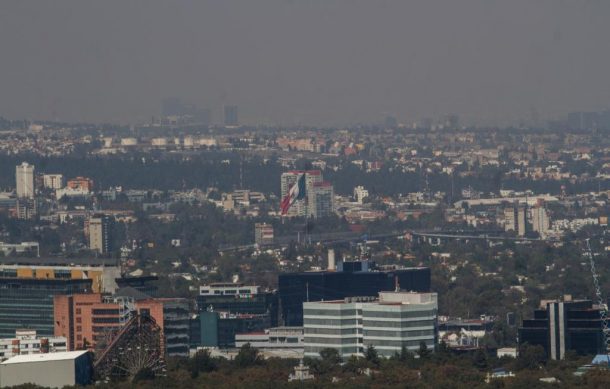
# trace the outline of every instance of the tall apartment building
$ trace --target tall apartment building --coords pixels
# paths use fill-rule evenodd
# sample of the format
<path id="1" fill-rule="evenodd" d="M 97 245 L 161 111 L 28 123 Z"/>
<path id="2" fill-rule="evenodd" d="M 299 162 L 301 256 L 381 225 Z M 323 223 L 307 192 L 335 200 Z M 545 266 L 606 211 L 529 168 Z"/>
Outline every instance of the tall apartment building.
<path id="1" fill-rule="evenodd" d="M 531 209 L 531 213 L 532 227 L 533 231 L 538 232 L 540 237 L 544 238 L 548 232 L 550 228 L 550 221 L 546 210 L 544 206 L 538 206 Z"/>
<path id="2" fill-rule="evenodd" d="M 334 212 L 334 190 L 332 185 L 326 181 L 314 182 L 309 193 L 307 194 L 308 206 L 308 213 L 310 217 L 318 218 L 331 216 Z"/>
<path id="3" fill-rule="evenodd" d="M 516 205 L 504 209 L 504 213 L 505 231 L 515 231 L 518 236 L 525 236 L 527 229 L 527 208 Z"/>
<path id="4" fill-rule="evenodd" d="M 291 171 L 282 173 L 281 178 L 281 198 L 283 199 L 288 193 L 292 185 L 296 183 L 301 174 L 305 174 L 306 198 L 301 200 L 297 200 L 293 206 L 288 211 L 287 216 L 303 216 L 310 215 L 308 208 L 308 196 L 314 192 L 314 183 L 321 183 L 323 180 L 321 170 L 311 170 L 305 171 L 299 170 L 301 171 Z"/>
<path id="5" fill-rule="evenodd" d="M 10 358 L 17 355 L 23 355 L 40 354 L 52 352 L 62 352 L 67 351 L 67 341 L 65 337 L 38 337 L 36 330 L 16 330 L 14 338 L 4 338 L 0 339 L 0 361 Z"/>
<path id="6" fill-rule="evenodd" d="M 96 251 L 101 254 L 105 254 L 111 251 L 111 220 L 107 215 L 99 214 L 95 214 L 89 218 L 88 228 L 89 242 L 89 248 Z"/>
<path id="7" fill-rule="evenodd" d="M 35 197 L 34 174 L 34 166 L 30 165 L 26 162 L 24 162 L 16 167 L 16 193 L 18 198 L 23 198 L 32 199 Z"/>
<path id="8" fill-rule="evenodd" d="M 303 303 L 304 321 L 304 356 L 319 357 L 319 352 L 326 348 L 335 348 L 344 359 L 354 355 L 363 357 L 367 347 L 373 346 L 381 357 L 390 357 L 400 352 L 404 348 L 411 351 L 417 350 L 422 342 L 431 350 L 436 343 L 438 302 L 436 293 L 397 292 L 380 292 L 378 298 L 370 297 L 354 297 L 341 300 L 317 302 L 307 302 Z"/>

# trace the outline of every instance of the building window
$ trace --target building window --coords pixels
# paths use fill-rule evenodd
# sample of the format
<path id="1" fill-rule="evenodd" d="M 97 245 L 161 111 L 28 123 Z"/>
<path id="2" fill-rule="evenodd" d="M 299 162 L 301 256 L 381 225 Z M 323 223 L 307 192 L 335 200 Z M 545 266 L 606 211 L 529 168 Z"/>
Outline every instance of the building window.
<path id="1" fill-rule="evenodd" d="M 76 314 L 79 315 L 81 314 L 81 308 L 76 308 Z"/>
<path id="2" fill-rule="evenodd" d="M 76 323 L 81 323 L 82 322 L 82 318 L 81 317 L 77 317 L 76 319 Z"/>

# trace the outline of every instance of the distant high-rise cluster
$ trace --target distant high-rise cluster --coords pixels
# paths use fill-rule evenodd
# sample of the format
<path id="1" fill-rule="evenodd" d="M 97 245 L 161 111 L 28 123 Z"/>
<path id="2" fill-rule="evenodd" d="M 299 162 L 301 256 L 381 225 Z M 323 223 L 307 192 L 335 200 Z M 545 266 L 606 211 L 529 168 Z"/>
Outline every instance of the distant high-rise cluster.
<path id="1" fill-rule="evenodd" d="M 223 107 L 224 113 L 224 125 L 227 126 L 237 126 L 239 125 L 238 114 L 238 107 L 235 105 L 226 105 Z"/>
<path id="2" fill-rule="evenodd" d="M 320 170 L 309 170 L 307 171 L 291 171 L 283 173 L 281 177 L 281 195 L 283 199 L 288 193 L 290 189 L 297 181 L 301 174 L 305 174 L 305 198 L 295 201 L 294 205 L 288 210 L 287 216 L 304 216 L 316 218 L 325 217 L 332 215 L 334 211 L 334 189 L 331 183 L 324 181 Z"/>

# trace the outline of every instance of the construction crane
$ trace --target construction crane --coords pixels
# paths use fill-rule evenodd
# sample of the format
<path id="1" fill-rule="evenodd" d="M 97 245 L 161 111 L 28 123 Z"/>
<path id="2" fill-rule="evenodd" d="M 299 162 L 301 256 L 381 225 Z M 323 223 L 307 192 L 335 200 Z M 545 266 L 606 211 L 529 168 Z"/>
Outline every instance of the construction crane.
<path id="1" fill-rule="evenodd" d="M 594 287 L 600 314 L 601 327 L 602 331 L 604 350 L 610 365 L 610 330 L 608 326 L 608 308 L 604 300 L 599 282 L 599 276 L 597 272 L 593 253 L 590 246 L 589 239 L 586 239 L 586 245 L 585 256 L 589 258 L 591 272 L 592 274 Z"/>

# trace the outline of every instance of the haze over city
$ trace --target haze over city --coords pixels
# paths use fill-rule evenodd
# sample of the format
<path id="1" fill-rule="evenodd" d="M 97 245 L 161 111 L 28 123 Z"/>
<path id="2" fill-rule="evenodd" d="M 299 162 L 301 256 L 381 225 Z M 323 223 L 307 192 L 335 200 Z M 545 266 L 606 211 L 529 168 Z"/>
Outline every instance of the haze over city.
<path id="1" fill-rule="evenodd" d="M 522 123 L 539 125 L 572 111 L 610 108 L 610 78 L 606 77 L 610 59 L 608 47 L 610 2 L 598 0 L 511 0 L 435 0 L 393 1 L 329 0 L 125 1 L 88 2 L 59 0 L 53 1 L 1 1 L 0 6 L 0 106 L 5 117 L 47 120 L 126 123 L 141 123 L 160 113 L 160 102 L 167 97 L 177 97 L 212 110 L 212 120 L 220 123 L 223 104 L 239 105 L 241 121 L 248 124 L 295 125 L 343 125 L 380 122 L 388 114 L 405 123 L 455 112 L 464 124 L 507 126 Z"/>

